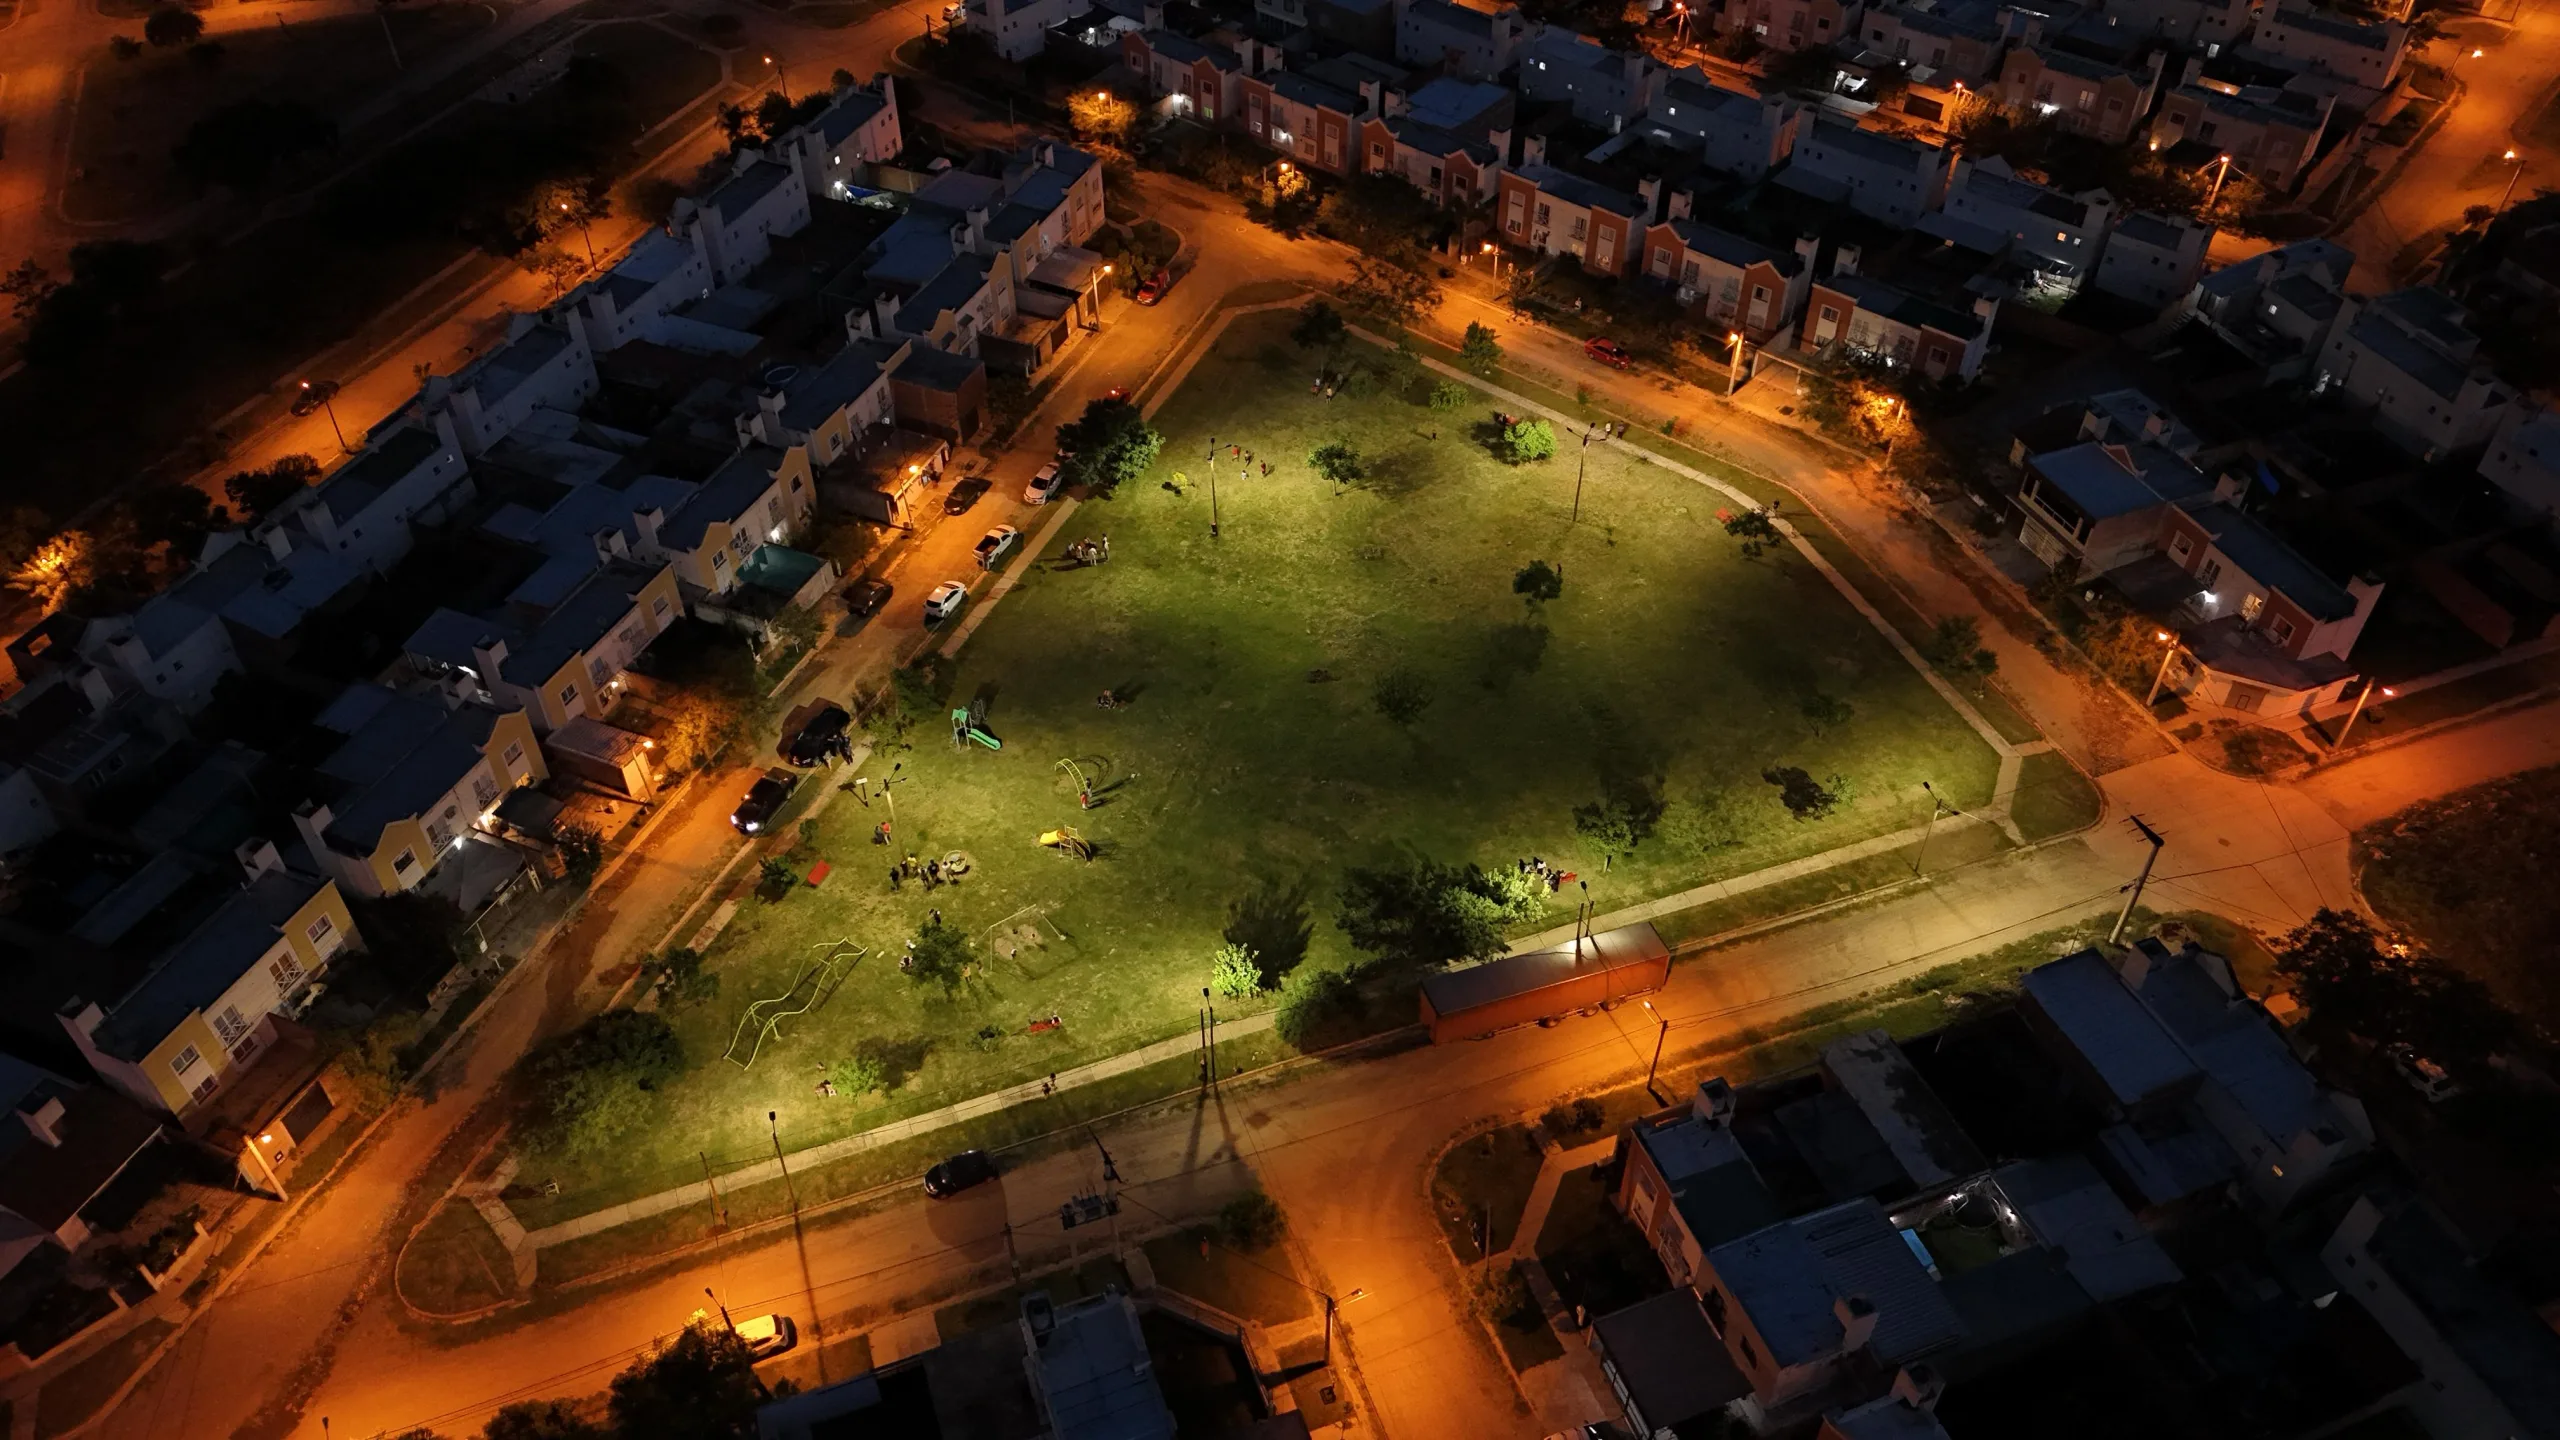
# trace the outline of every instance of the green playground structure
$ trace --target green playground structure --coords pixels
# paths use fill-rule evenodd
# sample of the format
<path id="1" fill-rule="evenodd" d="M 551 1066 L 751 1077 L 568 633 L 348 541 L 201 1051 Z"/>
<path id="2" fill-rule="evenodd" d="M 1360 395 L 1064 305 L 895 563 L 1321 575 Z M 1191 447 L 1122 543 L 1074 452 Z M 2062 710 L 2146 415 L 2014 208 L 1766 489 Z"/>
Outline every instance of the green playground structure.
<path id="1" fill-rule="evenodd" d="M 991 750 L 1001 751 L 1002 741 L 983 728 L 982 718 L 971 709 L 954 708 L 951 713 L 953 745 L 957 748 L 965 748 L 967 742 L 973 741 Z"/>
<path id="2" fill-rule="evenodd" d="M 750 1003 L 722 1057 L 750 1070 L 766 1040 L 778 1037 L 781 1020 L 801 1016 L 824 1005 L 867 949 L 847 939 L 825 942 L 811 948 L 827 950 L 827 954 L 806 964 L 782 994 Z M 744 1059 L 738 1058 L 740 1045 L 748 1046 Z"/>

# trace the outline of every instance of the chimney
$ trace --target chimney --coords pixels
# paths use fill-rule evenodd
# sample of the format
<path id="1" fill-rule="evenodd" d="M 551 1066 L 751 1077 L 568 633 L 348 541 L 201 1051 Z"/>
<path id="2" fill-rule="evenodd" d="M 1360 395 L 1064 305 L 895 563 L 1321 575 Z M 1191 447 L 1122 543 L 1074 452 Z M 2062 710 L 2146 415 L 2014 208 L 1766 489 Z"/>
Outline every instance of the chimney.
<path id="1" fill-rule="evenodd" d="M 1677 190 L 1670 193 L 1666 203 L 1665 219 L 1673 221 L 1689 219 L 1693 214 L 1694 194 L 1690 190 Z"/>
<path id="2" fill-rule="evenodd" d="M 2147 982 L 2150 970 L 2158 958 L 2165 958 L 2166 952 L 2164 948 L 2155 955 L 2153 947 L 2158 943 L 2148 936 L 2125 949 L 2117 964 L 2117 972 L 2128 990 L 2138 993 Z"/>
<path id="3" fill-rule="evenodd" d="M 2146 440 L 2158 441 L 2165 437 L 2169 428 L 2169 419 L 2164 411 L 2154 410 L 2146 415 L 2142 427 L 2142 435 Z"/>
<path id="4" fill-rule="evenodd" d="M 33 1111 L 19 1111 L 19 1117 L 37 1140 L 49 1147 L 59 1148 L 62 1143 L 61 1123 L 65 1115 L 65 1106 L 59 1097 L 48 1097 Z"/>
<path id="5" fill-rule="evenodd" d="M 1980 296 L 1973 301 L 1972 312 L 1988 324 L 1996 318 L 1999 303 L 1994 297 Z"/>
<path id="6" fill-rule="evenodd" d="M 1718 1075 L 1700 1082 L 1692 1102 L 1692 1113 L 1694 1117 L 1720 1128 L 1730 1125 L 1736 1102 L 1735 1093 L 1727 1080 Z"/>
<path id="7" fill-rule="evenodd" d="M 1878 1313 L 1871 1302 L 1863 1294 L 1852 1294 L 1834 1298 L 1833 1314 L 1842 1331 L 1840 1353 L 1849 1354 L 1863 1350 L 1872 1339 Z"/>
<path id="8" fill-rule="evenodd" d="M 1889 1392 L 1889 1396 L 1911 1409 L 1923 1412 L 1932 1412 L 1943 1394 L 1945 1382 L 1935 1368 L 1925 1362 L 1916 1362 L 1897 1371 Z"/>
<path id="9" fill-rule="evenodd" d="M 92 713 L 100 712 L 115 701 L 116 695 L 112 681 L 103 667 L 85 666 L 78 671 L 75 682 L 83 698 L 88 702 Z"/>
<path id="10" fill-rule="evenodd" d="M 598 560 L 605 563 L 629 557 L 623 532 L 616 526 L 606 526 L 598 529 L 592 538 Z"/>
<path id="11" fill-rule="evenodd" d="M 2104 440 L 2110 426 L 2110 419 L 2102 412 L 2093 408 L 2085 410 L 2078 431 L 2077 438 L 2083 441 Z"/>
<path id="12" fill-rule="evenodd" d="M 880 332 L 884 335 L 895 334 L 895 318 L 900 304 L 898 296 L 884 290 L 874 298 L 874 312 Z"/>
<path id="13" fill-rule="evenodd" d="M 99 1005 L 74 995 L 58 1011 L 58 1017 L 68 1031 L 83 1042 L 87 1041 L 106 1018 L 105 1013 Z"/>
<path id="14" fill-rule="evenodd" d="M 1793 245 L 1793 253 L 1799 257 L 1802 262 L 1805 274 L 1809 277 L 1815 273 L 1818 260 L 1819 246 L 1818 236 L 1798 236 Z"/>
<path id="15" fill-rule="evenodd" d="M 1526 166 L 1544 164 L 1546 156 L 1546 139 L 1542 136 L 1531 135 L 1523 138 L 1521 144 L 1521 165 Z"/>
<path id="16" fill-rule="evenodd" d="M 1382 114 L 1384 89 L 1382 80 L 1367 79 L 1359 82 L 1358 89 L 1361 107 L 1358 118 L 1365 120 Z"/>
<path id="17" fill-rule="evenodd" d="M 485 688 L 497 680 L 508 651 L 505 641 L 497 637 L 483 637 L 471 646 L 478 673 Z"/>
<path id="18" fill-rule="evenodd" d="M 1142 7 L 1142 26 L 1148 31 L 1157 31 L 1163 29 L 1165 22 L 1165 5 L 1159 0 L 1151 0 Z"/>
<path id="19" fill-rule="evenodd" d="M 274 559 L 283 561 L 289 558 L 291 551 L 290 539 L 281 523 L 266 527 L 264 539 L 266 548 Z M 313 507 L 320 510 L 326 507 Z"/>
<path id="20" fill-rule="evenodd" d="M 2225 472 L 2217 477 L 2214 490 L 2215 498 L 2219 501 L 2237 506 L 2246 495 L 2247 481 L 2238 475 L 2230 472 Z"/>
<path id="21" fill-rule="evenodd" d="M 253 837 L 235 848 L 234 854 L 244 873 L 246 883 L 254 883 L 268 873 L 281 873 L 283 868 L 278 850 L 273 843 L 263 838 Z"/>
<path id="22" fill-rule="evenodd" d="M 659 532 L 665 517 L 662 509 L 654 507 L 633 513 L 633 529 L 641 536 L 640 549 L 644 556 L 654 555 L 660 552 Z"/>
<path id="23" fill-rule="evenodd" d="M 330 864 L 330 852 L 325 841 L 325 831 L 334 818 L 333 812 L 327 804 L 317 801 L 310 801 L 296 808 L 292 817 L 296 831 L 315 860 L 326 866 Z"/>
<path id="24" fill-rule="evenodd" d="M 1489 130 L 1486 137 L 1487 143 L 1493 147 L 1497 163 L 1508 164 L 1510 160 L 1513 132 L 1508 126 Z"/>
<path id="25" fill-rule="evenodd" d="M 1640 223 L 1650 225 L 1660 216 L 1662 182 L 1658 176 L 1646 176 L 1640 180 L 1637 190 L 1637 197 L 1641 208 Z"/>
<path id="26" fill-rule="evenodd" d="M 1833 274 L 1837 276 L 1855 276 L 1859 273 L 1857 268 L 1860 257 L 1860 249 L 1853 245 L 1843 244 L 1836 247 Z"/>
<path id="27" fill-rule="evenodd" d="M 2179 84 L 2184 85 L 2193 85 L 2200 79 L 2204 56 L 2190 53 L 2186 58 L 2181 70 Z"/>

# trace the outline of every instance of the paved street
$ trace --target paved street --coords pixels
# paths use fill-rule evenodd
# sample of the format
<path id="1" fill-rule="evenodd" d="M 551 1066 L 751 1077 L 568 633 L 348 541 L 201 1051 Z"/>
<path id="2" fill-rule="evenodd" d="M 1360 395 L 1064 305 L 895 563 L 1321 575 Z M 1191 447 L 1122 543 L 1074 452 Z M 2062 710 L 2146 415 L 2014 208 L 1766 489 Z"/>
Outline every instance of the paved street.
<path id="1" fill-rule="evenodd" d="M 2511 23 L 2457 21 L 2426 57 L 2439 64 L 2450 62 L 2465 94 L 2426 145 L 2409 159 L 2392 185 L 2338 237 L 2358 256 L 2350 288 L 2359 293 L 2379 293 L 2404 283 L 2394 272 L 2426 253 L 2459 223 L 2467 206 L 2496 206 L 2515 171 L 2501 157 L 2511 146 L 2520 152 L 2524 169 L 2513 193 L 2526 199 L 2542 186 L 2560 184 L 2560 155 L 2532 139 L 2532 128 L 2560 80 L 2560 17 L 2549 5 L 2510 3 L 2489 6 L 2489 14 L 2515 16 Z"/>

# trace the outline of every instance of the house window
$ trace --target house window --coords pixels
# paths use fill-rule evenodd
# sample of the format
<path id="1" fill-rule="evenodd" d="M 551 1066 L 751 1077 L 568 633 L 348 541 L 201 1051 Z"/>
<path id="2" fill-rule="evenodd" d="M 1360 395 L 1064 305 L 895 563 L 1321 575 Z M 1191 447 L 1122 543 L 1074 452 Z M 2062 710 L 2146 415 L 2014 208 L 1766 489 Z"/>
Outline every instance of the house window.
<path id="1" fill-rule="evenodd" d="M 195 1045 L 188 1045 L 171 1058 L 170 1065 L 173 1075 L 184 1076 L 202 1061 L 201 1053 Z"/>
<path id="2" fill-rule="evenodd" d="M 575 703 L 579 696 L 580 690 L 575 681 L 563 686 L 559 694 L 560 704 L 565 708 Z"/>
<path id="3" fill-rule="evenodd" d="M 334 931 L 334 922 L 330 916 L 323 915 L 314 919 L 306 929 L 306 935 L 310 943 L 315 947 L 325 945 Z"/>
<path id="4" fill-rule="evenodd" d="M 1759 1367 L 1759 1357 L 1748 1335 L 1737 1337 L 1738 1348 L 1745 1364 L 1755 1369 Z"/>
<path id="5" fill-rule="evenodd" d="M 668 611 L 670 604 L 669 600 L 663 596 L 653 598 L 652 610 L 654 615 L 663 617 Z"/>
<path id="6" fill-rule="evenodd" d="M 413 849 L 405 849 L 394 861 L 393 868 L 395 875 L 405 876 L 416 867 L 416 859 Z"/>
<path id="7" fill-rule="evenodd" d="M 484 810 L 496 800 L 501 792 L 495 780 L 484 774 L 474 776 L 473 783 L 476 801 Z"/>
<path id="8" fill-rule="evenodd" d="M 2280 644 L 2289 644 L 2296 634 L 2296 626 L 2288 619 L 2278 617 L 2271 622 L 2270 632 L 2275 641 Z"/>
<path id="9" fill-rule="evenodd" d="M 2192 537 L 2182 533 L 2173 536 L 2170 547 L 2173 558 L 2182 561 L 2190 556 L 2194 547 Z"/>
<path id="10" fill-rule="evenodd" d="M 1819 309 L 1819 318 L 1822 323 L 1828 324 L 1836 322 L 1838 318 L 1838 312 L 1833 306 L 1825 305 Z"/>
<path id="11" fill-rule="evenodd" d="M 523 746 L 521 742 L 511 742 L 504 754 L 504 762 L 511 771 L 520 763 L 523 757 Z"/>
<path id="12" fill-rule="evenodd" d="M 2223 569 L 2222 563 L 2217 559 L 2208 558 L 2197 574 L 2197 578 L 2207 590 L 2211 590 L 2219 579 Z"/>
<path id="13" fill-rule="evenodd" d="M 712 558 L 712 567 L 715 571 L 725 569 L 728 559 L 727 550 L 714 550 Z"/>
<path id="14" fill-rule="evenodd" d="M 270 961 L 268 967 L 270 976 L 280 991 L 290 993 L 302 980 L 306 973 L 296 958 L 289 952 Z"/>
<path id="15" fill-rule="evenodd" d="M 235 1045 L 248 1032 L 249 1024 L 236 1005 L 227 1006 L 213 1020 L 213 1026 L 218 1036 L 225 1046 Z"/>

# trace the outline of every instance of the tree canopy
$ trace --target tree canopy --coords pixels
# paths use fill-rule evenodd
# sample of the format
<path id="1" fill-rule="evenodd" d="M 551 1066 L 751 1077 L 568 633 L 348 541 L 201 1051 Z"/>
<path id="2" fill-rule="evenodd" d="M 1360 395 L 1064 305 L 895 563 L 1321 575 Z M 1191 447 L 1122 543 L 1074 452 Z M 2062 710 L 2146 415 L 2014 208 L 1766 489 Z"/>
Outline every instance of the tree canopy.
<path id="1" fill-rule="evenodd" d="M 1124 398 L 1103 398 L 1089 402 L 1081 416 L 1058 430 L 1062 469 L 1068 483 L 1085 486 L 1097 496 L 1107 496 L 1123 483 L 1135 480 L 1155 461 L 1163 445 L 1163 435 L 1147 422 L 1136 404 Z"/>
<path id="2" fill-rule="evenodd" d="M 1339 312 L 1325 300 L 1317 299 L 1308 302 L 1299 313 L 1290 333 L 1291 342 L 1303 349 L 1332 349 L 1342 344 L 1347 337 L 1347 328 Z"/>
<path id="3" fill-rule="evenodd" d="M 1321 478 L 1338 487 L 1357 484 L 1366 476 L 1365 462 L 1357 449 L 1346 440 L 1334 439 L 1315 447 L 1308 456 L 1308 463 Z"/>
<path id="4" fill-rule="evenodd" d="M 1489 376 L 1499 367 L 1503 353 L 1496 332 L 1481 323 L 1469 322 L 1459 349 L 1459 360 L 1463 367 L 1480 376 Z"/>
<path id="5" fill-rule="evenodd" d="M 1494 958 L 1507 950 L 1506 928 L 1536 914 L 1544 905 L 1534 886 L 1512 873 L 1490 874 L 1472 864 L 1456 866 L 1420 858 L 1400 866 L 1352 869 L 1345 877 L 1336 920 L 1354 946 L 1391 965 L 1414 968 Z"/>
<path id="6" fill-rule="evenodd" d="M 538 1140 L 575 1156 L 602 1153 L 651 1118 L 645 1093 L 682 1070 L 683 1048 L 667 1019 L 656 1012 L 608 1010 L 535 1050 L 527 1059 L 529 1128 Z"/>
<path id="7" fill-rule="evenodd" d="M 1560 598 L 1563 588 L 1563 577 L 1561 569 L 1542 559 L 1532 561 L 1514 574 L 1513 592 L 1521 597 L 1533 608 Z"/>
<path id="8" fill-rule="evenodd" d="M 2362 916 L 2323 908 L 2276 944 L 2276 967 L 2309 1011 L 2310 1023 L 2332 1034 L 2357 1036 L 2377 1044 L 2403 1044 L 2463 1079 L 2481 1076 L 2491 1058 L 2518 1040 L 2521 1026 L 2482 983 L 2433 956 L 2384 939 Z"/>
<path id="9" fill-rule="evenodd" d="M 756 1433 L 755 1410 L 768 1396 L 754 1372 L 752 1358 L 744 1342 L 725 1328 L 700 1323 L 687 1328 L 646 1359 L 617 1375 L 612 1382 L 607 1405 L 617 1440 L 741 1440 Z"/>
<path id="10" fill-rule="evenodd" d="M 339 136 L 335 122 L 297 101 L 253 97 L 227 104 L 194 121 L 171 151 L 178 172 L 198 185 L 218 185 L 240 193 L 261 188 L 277 168 L 313 151 L 335 148 Z"/>
<path id="11" fill-rule="evenodd" d="M 957 992 L 974 957 L 972 944 L 965 933 L 936 919 L 920 927 L 910 946 L 906 968 L 915 983 L 937 985 L 946 995 Z"/>
<path id="12" fill-rule="evenodd" d="M 1557 441 L 1552 425 L 1543 418 L 1512 419 L 1504 428 L 1499 440 L 1499 451 L 1504 459 L 1513 464 L 1525 464 L 1551 459 L 1557 452 Z"/>
<path id="13" fill-rule="evenodd" d="M 152 46 L 166 48 L 193 44 L 203 36 L 206 27 L 203 19 L 187 7 L 171 4 L 154 9 L 145 19 L 143 30 L 145 40 Z"/>

